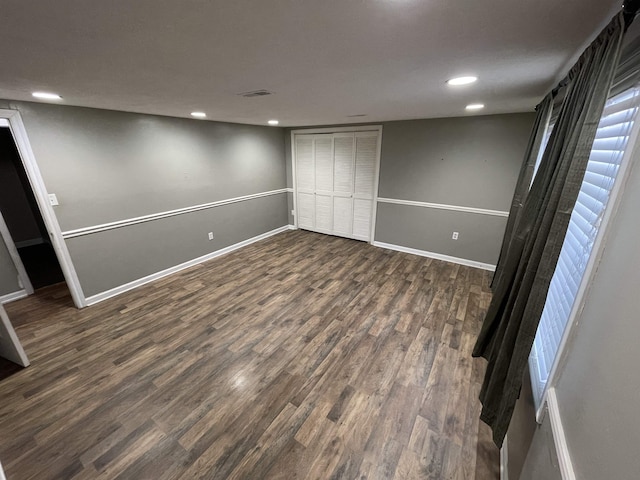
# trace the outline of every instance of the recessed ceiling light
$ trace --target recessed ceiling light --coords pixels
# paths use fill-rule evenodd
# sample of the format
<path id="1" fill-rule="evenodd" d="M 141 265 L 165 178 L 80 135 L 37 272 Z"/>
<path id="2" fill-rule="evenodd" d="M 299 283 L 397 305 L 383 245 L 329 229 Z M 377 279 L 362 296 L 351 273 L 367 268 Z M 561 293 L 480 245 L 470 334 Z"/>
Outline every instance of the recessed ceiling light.
<path id="1" fill-rule="evenodd" d="M 269 120 L 268 123 L 270 125 L 274 126 L 279 124 L 279 121 L 274 119 L 273 120 Z"/>
<path id="2" fill-rule="evenodd" d="M 60 100 L 63 98 L 59 95 L 54 93 L 46 92 L 34 92 L 33 91 L 32 96 L 36 98 L 50 100 Z"/>
<path id="3" fill-rule="evenodd" d="M 191 112 L 191 116 L 198 118 L 206 118 L 206 113 L 204 112 L 194 111 L 196 112 Z"/>
<path id="4" fill-rule="evenodd" d="M 454 86 L 468 85 L 477 81 L 477 77 L 475 76 L 463 76 L 459 77 L 453 78 L 447 81 L 447 84 Z"/>
<path id="5" fill-rule="evenodd" d="M 479 104 L 470 104 L 466 106 L 466 110 L 479 110 L 485 107 L 485 105 L 483 104 L 477 103 Z"/>

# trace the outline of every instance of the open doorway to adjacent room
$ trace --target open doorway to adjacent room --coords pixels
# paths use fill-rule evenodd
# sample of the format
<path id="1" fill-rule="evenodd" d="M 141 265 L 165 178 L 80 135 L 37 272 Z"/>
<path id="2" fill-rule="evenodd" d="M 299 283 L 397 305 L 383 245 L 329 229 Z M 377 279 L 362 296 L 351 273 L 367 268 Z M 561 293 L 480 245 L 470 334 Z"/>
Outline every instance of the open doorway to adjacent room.
<path id="1" fill-rule="evenodd" d="M 39 209 L 11 132 L 8 126 L 0 126 L 0 210 L 8 231 L 12 239 L 33 289 L 38 289 L 66 281 L 52 245 L 42 216 Z"/>
<path id="2" fill-rule="evenodd" d="M 0 296 L 0 302 L 11 301 L 32 293 L 36 290 L 58 284 L 68 289 L 74 304 L 78 309 L 87 305 L 52 205 L 29 141 L 20 113 L 12 109 L 0 109 L 0 238 L 3 243 L 3 250 L 8 254 L 17 274 L 17 282 L 12 282 L 17 291 Z"/>

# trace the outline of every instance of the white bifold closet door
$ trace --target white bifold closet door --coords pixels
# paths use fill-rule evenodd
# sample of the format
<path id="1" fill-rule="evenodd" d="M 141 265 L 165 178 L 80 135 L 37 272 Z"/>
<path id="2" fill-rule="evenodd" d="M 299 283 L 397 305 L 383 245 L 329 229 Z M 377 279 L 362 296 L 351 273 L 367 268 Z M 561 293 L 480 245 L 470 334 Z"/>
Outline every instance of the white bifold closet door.
<path id="1" fill-rule="evenodd" d="M 333 140 L 332 135 L 317 135 L 314 139 L 314 155 L 315 163 L 314 167 L 315 181 L 315 230 L 324 233 L 332 233 L 333 203 L 332 199 L 333 195 Z"/>
<path id="2" fill-rule="evenodd" d="M 341 236 L 352 237 L 353 225 L 353 194 L 354 172 L 354 162 L 355 142 L 353 133 L 346 133 L 344 134 L 334 134 L 334 191 L 333 204 L 334 208 L 333 229 L 333 234 Z"/>
<path id="3" fill-rule="evenodd" d="M 378 155 L 378 131 L 371 132 L 339 133 L 312 135 L 295 135 L 295 149 L 298 228 L 367 241 L 371 239 L 371 232 L 376 180 L 376 167 Z"/>
<path id="4" fill-rule="evenodd" d="M 296 156 L 297 209 L 296 213 L 299 228 L 314 230 L 315 224 L 315 205 L 314 140 L 312 136 L 307 136 L 303 137 L 299 136 L 296 140 L 295 150 Z"/>
<path id="5" fill-rule="evenodd" d="M 373 209 L 376 167 L 377 149 L 378 140 L 377 135 L 373 136 L 369 133 L 355 133 L 355 175 L 353 199 L 354 199 L 353 212 L 353 230 L 352 234 L 353 238 L 369 241 L 371 233 L 371 226 Z"/>

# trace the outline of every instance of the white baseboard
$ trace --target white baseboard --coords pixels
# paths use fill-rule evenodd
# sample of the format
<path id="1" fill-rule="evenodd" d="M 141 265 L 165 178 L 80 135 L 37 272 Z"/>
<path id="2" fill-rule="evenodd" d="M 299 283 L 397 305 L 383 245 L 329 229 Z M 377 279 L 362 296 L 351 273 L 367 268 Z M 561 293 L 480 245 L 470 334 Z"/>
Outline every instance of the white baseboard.
<path id="1" fill-rule="evenodd" d="M 508 480 L 508 442 L 506 434 L 505 436 L 502 447 L 500 450 L 500 480 Z"/>
<path id="2" fill-rule="evenodd" d="M 6 480 L 6 479 L 3 469 L 2 470 L 2 466 L 0 463 L 0 480 Z"/>
<path id="3" fill-rule="evenodd" d="M 547 395 L 547 404 L 549 417 L 559 465 L 563 480 L 576 480 L 576 476 L 573 467 L 568 446 L 561 419 L 555 388 L 549 388 Z"/>
<path id="4" fill-rule="evenodd" d="M 288 226 L 288 230 L 297 230 L 298 228 L 294 225 L 289 224 Z"/>
<path id="5" fill-rule="evenodd" d="M 494 265 L 447 255 L 421 250 L 403 246 L 375 241 L 371 244 L 378 247 L 421 256 L 435 259 L 472 267 L 491 271 L 495 271 L 496 266 Z"/>
<path id="6" fill-rule="evenodd" d="M 24 298 L 28 296 L 28 292 L 25 289 L 18 291 L 3 295 L 0 295 L 0 304 L 8 303 L 9 302 Z"/>
<path id="7" fill-rule="evenodd" d="M 91 296 L 86 298 L 86 305 L 90 306 L 136 288 L 185 269 L 231 252 L 238 249 L 282 232 L 290 230 L 291 225 L 287 225 L 259 235 L 237 243 L 221 249 L 183 263 L 141 278 L 125 284 Z"/>

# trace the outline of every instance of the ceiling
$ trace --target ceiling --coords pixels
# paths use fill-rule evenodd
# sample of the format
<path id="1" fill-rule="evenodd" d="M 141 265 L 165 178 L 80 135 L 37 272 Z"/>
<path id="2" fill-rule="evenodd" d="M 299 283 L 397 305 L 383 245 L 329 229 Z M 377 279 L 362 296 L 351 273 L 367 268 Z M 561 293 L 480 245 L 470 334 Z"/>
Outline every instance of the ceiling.
<path id="1" fill-rule="evenodd" d="M 63 104 L 183 117 L 195 110 L 206 111 L 208 119 L 261 125 L 276 117 L 282 126 L 339 124 L 465 115 L 465 104 L 481 102 L 487 105 L 482 114 L 531 111 L 598 31 L 620 7 L 621 0 L 235 0 L 0 0 L 0 98 L 32 101 L 31 92 L 43 90 L 61 94 Z M 452 88 L 445 83 L 448 78 L 465 74 L 478 75 L 479 81 L 471 86 Z M 236 94 L 261 89 L 272 91 L 269 97 L 244 98 Z"/>

